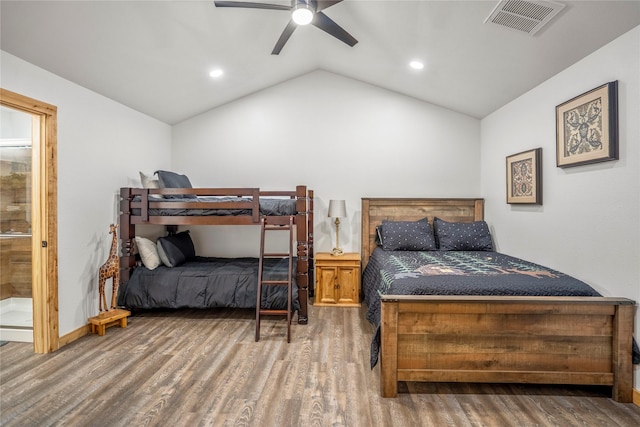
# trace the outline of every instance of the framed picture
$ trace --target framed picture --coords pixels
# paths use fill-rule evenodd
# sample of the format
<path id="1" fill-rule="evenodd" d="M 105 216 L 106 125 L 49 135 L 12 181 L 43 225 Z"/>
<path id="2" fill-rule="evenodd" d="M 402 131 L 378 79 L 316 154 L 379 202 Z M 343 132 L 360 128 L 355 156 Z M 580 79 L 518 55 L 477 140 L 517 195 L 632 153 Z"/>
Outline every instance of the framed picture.
<path id="1" fill-rule="evenodd" d="M 541 156 L 542 152 L 542 148 L 537 148 L 531 150 L 511 155 L 506 158 L 507 194 L 507 203 L 512 204 L 542 204 L 542 161 Z"/>
<path id="2" fill-rule="evenodd" d="M 567 167 L 581 165 L 618 159 L 618 139 L 617 80 L 605 84 L 570 100 L 556 107 L 557 151 L 557 167 Z"/>

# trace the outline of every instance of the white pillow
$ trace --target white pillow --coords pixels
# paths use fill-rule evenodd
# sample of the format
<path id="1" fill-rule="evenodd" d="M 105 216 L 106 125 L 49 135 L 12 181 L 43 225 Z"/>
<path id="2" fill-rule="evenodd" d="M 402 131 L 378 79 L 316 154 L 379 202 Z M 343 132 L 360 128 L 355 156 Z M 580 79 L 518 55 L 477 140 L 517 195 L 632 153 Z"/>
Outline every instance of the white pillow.
<path id="1" fill-rule="evenodd" d="M 157 250 L 156 244 L 152 241 L 146 238 L 137 236 L 136 235 L 135 240 L 143 265 L 150 270 L 157 268 L 162 263 Z"/>
<path id="2" fill-rule="evenodd" d="M 139 172 L 142 185 L 143 188 L 161 188 L 159 180 L 154 178 L 153 175 L 148 175 L 140 171 L 141 172 Z"/>
<path id="3" fill-rule="evenodd" d="M 152 189 L 158 188 L 162 188 L 159 179 L 154 178 L 153 175 L 148 175 L 140 171 L 139 171 L 141 182 L 143 188 Z M 164 197 L 160 195 L 150 195 L 149 197 L 153 199 L 161 199 Z"/>

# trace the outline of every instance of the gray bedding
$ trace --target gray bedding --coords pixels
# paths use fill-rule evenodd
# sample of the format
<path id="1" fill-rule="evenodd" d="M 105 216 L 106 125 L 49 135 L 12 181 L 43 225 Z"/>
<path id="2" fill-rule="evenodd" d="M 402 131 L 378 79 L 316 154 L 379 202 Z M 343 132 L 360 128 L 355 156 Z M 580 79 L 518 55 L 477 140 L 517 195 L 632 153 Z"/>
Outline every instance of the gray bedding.
<path id="1" fill-rule="evenodd" d="M 376 247 L 363 273 L 363 288 L 364 300 L 368 308 L 367 319 L 376 326 L 376 331 L 371 344 L 371 367 L 377 363 L 380 343 L 380 332 L 379 328 L 381 309 L 380 296 L 384 294 L 393 295 L 481 295 L 524 296 L 600 296 L 600 294 L 586 283 L 567 275 L 545 267 L 500 253 L 484 251 L 386 251 Z"/>
<path id="2" fill-rule="evenodd" d="M 492 295 L 515 296 L 601 296 L 598 292 L 586 283 L 560 272 L 517 258 L 496 252 L 484 251 L 385 251 L 376 247 L 363 274 L 363 290 L 365 302 L 368 306 L 367 319 L 377 325 L 380 317 L 379 307 L 380 295 L 384 294 L 399 295 Z"/>
<path id="3" fill-rule="evenodd" d="M 256 304 L 258 275 L 258 258 L 222 258 L 196 257 L 194 261 L 189 261 L 180 266 L 171 268 L 160 266 L 153 270 L 142 267 L 136 268 L 128 282 L 120 286 L 118 297 L 118 304 L 129 309 L 180 308 L 211 308 L 218 307 L 241 308 L 255 308 Z M 287 286 L 268 285 L 263 287 L 262 308 L 287 309 Z M 283 259 L 265 259 L 264 280 L 287 280 L 288 258 Z M 298 311 L 299 307 L 295 277 L 295 259 L 293 265 L 293 309 Z"/>
<path id="4" fill-rule="evenodd" d="M 195 209 L 181 208 L 174 209 L 172 208 L 149 208 L 149 214 L 155 216 L 219 216 L 252 215 L 251 209 L 221 209 L 215 208 L 215 203 L 226 202 L 251 201 L 251 198 L 209 196 L 198 196 L 193 198 L 160 199 L 149 199 L 150 202 L 158 201 L 165 202 L 191 203 L 196 202 L 204 202 L 211 203 L 212 207 L 203 209 L 199 208 Z M 277 216 L 296 215 L 296 199 L 260 198 L 259 203 L 261 215 L 272 216 Z M 134 215 L 140 215 L 140 209 L 135 208 L 131 210 Z M 133 201 L 141 201 L 138 195 Z"/>

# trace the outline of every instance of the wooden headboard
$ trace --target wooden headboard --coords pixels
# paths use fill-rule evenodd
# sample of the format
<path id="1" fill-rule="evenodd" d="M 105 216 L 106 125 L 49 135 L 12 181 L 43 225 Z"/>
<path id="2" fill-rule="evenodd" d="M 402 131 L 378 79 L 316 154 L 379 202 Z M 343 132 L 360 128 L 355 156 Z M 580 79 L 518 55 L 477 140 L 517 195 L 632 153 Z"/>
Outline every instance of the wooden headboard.
<path id="1" fill-rule="evenodd" d="M 364 269 L 372 252 L 375 248 L 376 226 L 380 225 L 383 220 L 402 221 L 415 221 L 426 217 L 431 224 L 434 217 L 453 222 L 470 222 L 484 220 L 484 199 L 461 199 L 425 198 L 362 198 L 361 247 L 362 269 Z"/>

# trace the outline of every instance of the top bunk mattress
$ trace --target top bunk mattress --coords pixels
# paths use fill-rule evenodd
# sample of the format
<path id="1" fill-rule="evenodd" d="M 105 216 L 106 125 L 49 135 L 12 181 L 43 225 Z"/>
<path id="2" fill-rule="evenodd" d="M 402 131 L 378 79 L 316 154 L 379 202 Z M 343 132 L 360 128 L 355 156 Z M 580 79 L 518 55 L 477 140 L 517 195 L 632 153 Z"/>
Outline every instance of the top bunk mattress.
<path id="1" fill-rule="evenodd" d="M 236 209 L 216 208 L 215 203 L 236 202 L 242 201 L 251 202 L 252 198 L 213 196 L 197 196 L 192 198 L 177 198 L 149 199 L 150 206 L 148 212 L 152 216 L 231 216 L 252 215 L 251 209 Z M 289 198 L 266 198 L 260 197 L 259 202 L 260 214 L 266 216 L 287 216 L 296 214 L 296 200 Z M 186 207 L 174 208 L 151 208 L 153 202 L 198 203 L 206 203 L 211 204 L 211 208 L 190 208 Z M 131 211 L 133 215 L 141 215 L 141 209 L 134 207 Z M 141 202 L 141 197 L 137 196 L 132 200 L 135 202 Z"/>

